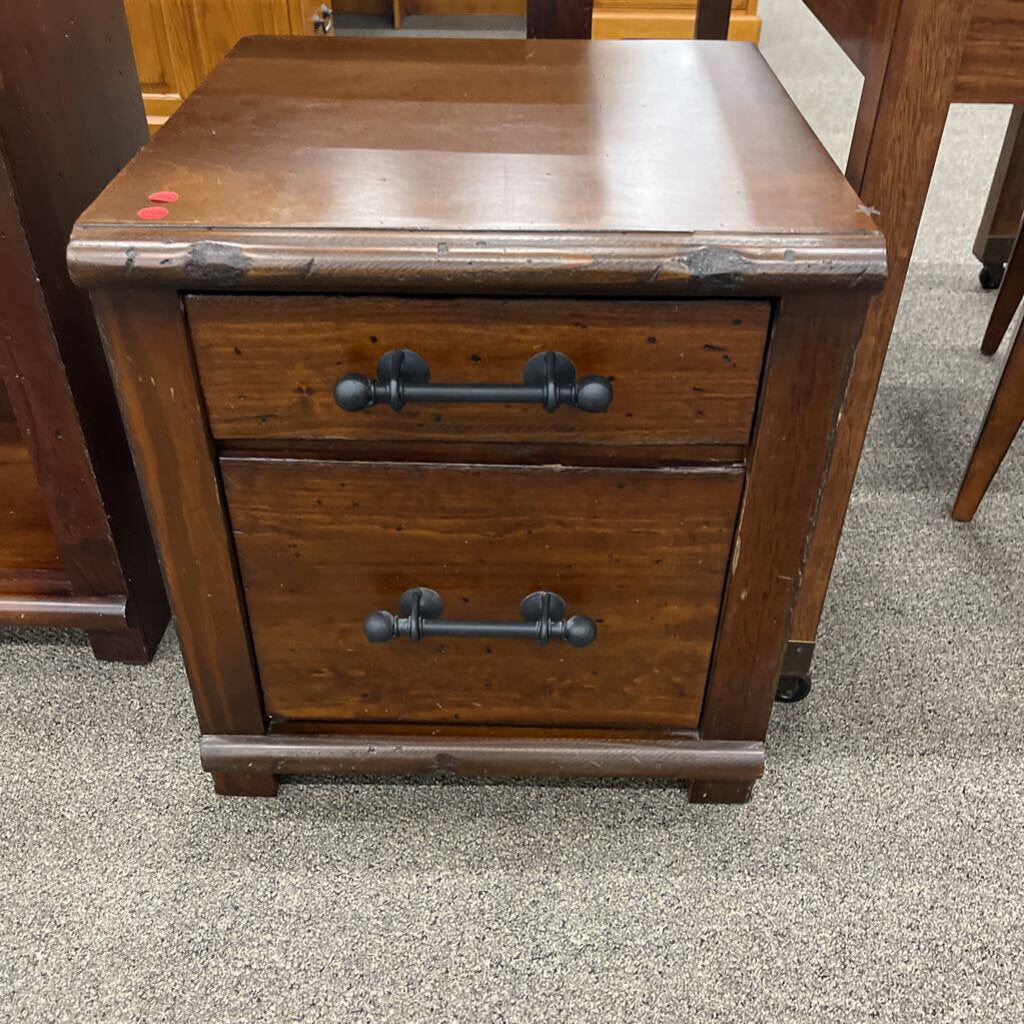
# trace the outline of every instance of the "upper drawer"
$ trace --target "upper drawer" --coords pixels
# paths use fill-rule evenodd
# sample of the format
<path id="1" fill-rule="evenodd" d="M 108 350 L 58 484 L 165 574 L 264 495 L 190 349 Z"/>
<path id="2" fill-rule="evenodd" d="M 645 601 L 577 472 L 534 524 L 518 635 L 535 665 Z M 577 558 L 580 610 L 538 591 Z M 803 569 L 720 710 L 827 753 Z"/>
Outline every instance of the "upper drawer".
<path id="1" fill-rule="evenodd" d="M 222 439 L 333 439 L 359 441 L 463 441 L 638 445 L 647 443 L 744 445 L 749 439 L 771 308 L 767 302 L 659 301 L 281 296 L 190 296 L 186 307 L 213 436 Z M 549 413 L 542 405 L 407 401 L 399 411 L 383 403 L 358 412 L 343 411 L 333 398 L 336 382 L 348 373 L 382 381 L 377 363 L 385 353 L 410 349 L 427 364 L 430 384 L 463 385 L 471 398 L 479 385 L 523 385 L 526 362 L 541 352 L 560 352 L 573 363 L 578 378 L 596 374 L 609 380 L 614 393 L 607 412 L 594 413 L 563 405 Z"/>

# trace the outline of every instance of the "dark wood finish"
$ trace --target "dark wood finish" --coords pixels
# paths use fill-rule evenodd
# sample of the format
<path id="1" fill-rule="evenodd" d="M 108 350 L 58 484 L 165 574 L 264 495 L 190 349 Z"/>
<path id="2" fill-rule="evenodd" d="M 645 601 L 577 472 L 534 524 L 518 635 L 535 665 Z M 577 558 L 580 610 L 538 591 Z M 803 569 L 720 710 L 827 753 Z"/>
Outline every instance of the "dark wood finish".
<path id="1" fill-rule="evenodd" d="M 788 289 L 823 274 L 822 247 L 836 253 L 836 274 L 854 287 L 878 288 L 882 271 L 875 225 L 755 49 L 722 43 L 393 39 L 244 39 L 170 124 L 79 220 L 70 251 L 78 283 L 125 280 L 199 289 L 369 289 L 470 290 L 602 289 L 632 279 L 629 290 L 689 294 L 698 283 L 718 295 L 752 287 Z M 156 187 L 174 187 L 182 197 L 164 221 L 138 222 L 139 199 Z M 386 168 L 366 161 L 383 148 L 391 153 Z M 714 115 L 716 130 L 695 130 Z"/>
<path id="2" fill-rule="evenodd" d="M 754 51 L 720 44 L 358 40 L 291 43 L 245 41 L 76 226 L 69 255 L 76 279 L 94 288 L 179 621 L 214 783 L 219 793 L 271 793 L 282 771 L 457 769 L 689 777 L 693 801 L 742 801 L 760 772 L 767 711 L 834 431 L 838 400 L 868 299 L 884 278 L 884 249 L 875 225 Z M 334 435 L 321 377 L 371 371 L 384 337 L 429 346 L 434 378 L 520 364 L 519 344 L 576 346 L 575 330 L 595 338 L 572 352 L 583 373 L 608 349 L 643 353 L 610 371 L 634 420 L 649 415 L 629 381 L 656 368 L 674 393 L 648 398 L 662 412 L 638 433 L 623 412 L 574 429 L 602 431 L 600 444 L 565 443 L 557 414 L 529 438 L 508 409 L 485 411 L 438 439 L 448 413 L 413 430 L 374 409 L 363 422 L 395 427 L 395 434 Z M 431 585 L 446 598 L 449 619 L 513 620 L 524 594 L 546 585 L 598 621 L 598 641 L 583 650 L 458 639 L 369 645 L 360 627 L 368 611 L 395 610 L 402 590 Z M 164 223 L 137 222 L 135 195 L 158 182 L 183 194 Z M 750 414 L 719 416 L 730 374 L 759 385 L 749 449 Z M 360 309 L 361 367 L 340 366 L 349 309 Z M 689 406 L 679 384 L 703 375 L 714 403 Z M 709 741 L 743 753 L 744 768 L 719 760 Z M 737 296 L 752 298 L 738 324 L 722 313 Z M 256 419 L 239 420 L 239 409 L 256 394 Z M 739 370 L 735 333 L 751 331 Z M 715 309 L 718 341 L 702 336 Z M 696 408 L 719 424 L 704 435 Z M 663 320 L 637 343 L 636 325 Z M 424 322 L 445 330 L 437 348 Z"/>
<path id="3" fill-rule="evenodd" d="M 756 739 L 765 735 L 796 599 L 806 567 L 809 537 L 837 431 L 837 420 L 864 314 L 862 301 L 842 303 L 831 297 L 783 297 L 773 332 L 741 512 L 741 524 L 730 571 L 700 731 L 702 739 Z M 788 507 L 790 515 L 779 522 L 770 510 Z"/>
<path id="4" fill-rule="evenodd" d="M 104 631 L 116 630 L 127 618 L 126 601 L 123 596 L 103 597 L 44 597 L 36 595 L 11 597 L 0 595 L 0 624 L 14 626 L 42 626 Z"/>
<path id="5" fill-rule="evenodd" d="M 628 778 L 690 779 L 705 778 L 751 781 L 763 775 L 764 753 L 763 743 L 721 743 L 683 739 L 642 741 L 537 739 L 452 739 L 373 732 L 352 736 L 204 736 L 200 744 L 204 768 L 227 774 L 243 763 L 266 772 L 300 774 L 360 772 L 379 774 L 427 773 L 482 777 L 497 775 L 591 778 L 614 776 Z"/>
<path id="6" fill-rule="evenodd" d="M 983 340 L 981 349 L 984 354 L 991 355 L 996 353 L 1024 297 L 1024 224 L 1019 230 L 1008 260 L 1003 281 L 998 294 Z"/>
<path id="7" fill-rule="evenodd" d="M 526 7 L 527 29 L 527 37 L 531 39 L 590 39 L 592 30 L 593 0 L 527 0 Z"/>
<path id="8" fill-rule="evenodd" d="M 5 421 L 0 424 L 0 508 L 0 571 L 5 573 L 36 570 L 55 571 L 62 569 L 61 557 L 28 449 L 15 422 Z M 0 390 L 6 397 L 6 392 L 0 384 Z"/>
<path id="9" fill-rule="evenodd" d="M 177 622 L 177 630 L 202 732 L 262 732 L 264 721 L 260 693 L 251 653 L 248 630 L 214 454 L 209 437 L 180 301 L 175 292 L 121 290 L 94 292 L 93 300 L 126 425 L 131 433 L 133 451 Z"/>
<path id="10" fill-rule="evenodd" d="M 696 17 L 695 28 L 695 39 L 710 40 L 714 39 L 725 40 L 728 36 L 732 4 L 732 0 L 699 0 Z"/>
<path id="11" fill-rule="evenodd" d="M 740 470 L 621 470 L 472 467 L 228 459 L 222 469 L 267 712 L 284 718 L 635 727 L 695 727 L 699 718 L 743 478 Z M 367 645 L 362 622 L 373 610 L 397 611 L 399 595 L 413 586 L 431 587 L 445 599 L 447 618 L 518 622 L 520 600 L 536 590 L 553 590 L 565 599 L 570 614 L 586 614 L 598 623 L 598 639 L 586 650 L 514 639 L 447 639 Z M 660 528 L 671 517 L 673 530 Z"/>
<path id="12" fill-rule="evenodd" d="M 185 303 L 212 434 L 219 440 L 242 438 L 327 438 L 360 441 L 506 441 L 563 445 L 727 444 L 742 446 L 748 442 L 762 364 L 770 307 L 765 302 L 702 303 L 541 300 L 251 297 L 242 302 L 227 296 L 199 296 Z M 356 414 L 341 411 L 333 399 L 334 384 L 345 372 L 374 377 L 379 356 L 401 347 L 414 350 L 428 362 L 432 382 L 521 384 L 524 364 L 535 353 L 553 349 L 572 358 L 579 374 L 600 374 L 613 380 L 614 400 L 606 414 L 588 414 L 564 406 L 550 414 L 538 405 L 408 405 L 398 413 L 384 405 Z"/>
<path id="13" fill-rule="evenodd" d="M 986 266 L 1005 264 L 1009 260 L 1024 212 L 1024 104 L 1019 104 L 1013 109 L 974 247 L 974 254 Z"/>
<path id="14" fill-rule="evenodd" d="M 4 99 L 0 107 L 0 273 L 5 285 L 0 321 L 0 369 L 35 478 L 30 482 L 23 460 L 4 458 L 4 469 L 13 467 L 14 479 L 0 478 L 8 498 L 27 505 L 17 516 L 35 522 L 34 537 L 14 566 L 4 557 L 2 590 L 21 591 L 27 608 L 34 594 L 66 585 L 77 600 L 119 596 L 128 616 L 91 635 L 94 652 L 101 658 L 147 662 L 167 625 L 168 608 L 112 386 L 86 298 L 69 283 L 64 250 L 74 219 L 147 139 L 135 75 L 121 0 L 68 0 L 56 18 L 43 4 L 5 4 L 0 10 L 0 77 Z M 54 605 L 44 603 L 39 614 L 50 622 Z M 73 614 L 64 625 L 81 622 Z"/>
<path id="15" fill-rule="evenodd" d="M 1018 332 L 985 418 L 952 511 L 954 519 L 965 522 L 973 518 L 1009 448 L 1024 422 L 1024 341 L 1024 324 Z M 1018 252 L 1024 248 L 1019 242 Z"/>
<path id="16" fill-rule="evenodd" d="M 802 643 L 814 642 L 876 391 L 900 298 L 971 19 L 972 4 L 956 0 L 904 0 L 888 7 L 893 26 L 872 37 L 873 49 L 847 172 L 848 178 L 869 205 L 883 212 L 889 259 L 889 279 L 883 292 L 872 302 L 843 409 L 828 483 L 821 505 L 790 639 Z M 819 0 L 816 9 L 828 28 L 833 6 Z"/>

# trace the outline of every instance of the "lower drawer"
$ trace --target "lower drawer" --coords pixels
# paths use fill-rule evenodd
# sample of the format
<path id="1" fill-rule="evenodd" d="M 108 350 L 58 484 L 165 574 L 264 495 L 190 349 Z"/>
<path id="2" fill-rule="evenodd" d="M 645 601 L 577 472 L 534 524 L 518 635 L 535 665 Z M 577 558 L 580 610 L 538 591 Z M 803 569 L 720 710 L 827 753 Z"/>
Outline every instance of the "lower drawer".
<path id="1" fill-rule="evenodd" d="M 636 470 L 458 466 L 223 458 L 222 469 L 267 713 L 282 718 L 352 721 L 694 728 L 698 724 L 741 492 L 741 469 Z M 400 616 L 400 597 L 415 588 L 430 588 L 444 599 L 443 613 L 421 600 L 420 623 L 485 623 L 484 635 L 497 623 L 524 625 L 519 602 L 535 591 L 561 596 L 567 612 L 549 604 L 553 639 L 545 646 L 506 627 L 501 635 L 424 636 L 417 643 L 405 636 L 370 644 L 363 623 L 376 610 Z M 558 638 L 558 623 L 582 615 L 597 625 L 594 642 L 580 648 Z M 586 626 L 577 618 L 574 639 L 585 640 Z"/>

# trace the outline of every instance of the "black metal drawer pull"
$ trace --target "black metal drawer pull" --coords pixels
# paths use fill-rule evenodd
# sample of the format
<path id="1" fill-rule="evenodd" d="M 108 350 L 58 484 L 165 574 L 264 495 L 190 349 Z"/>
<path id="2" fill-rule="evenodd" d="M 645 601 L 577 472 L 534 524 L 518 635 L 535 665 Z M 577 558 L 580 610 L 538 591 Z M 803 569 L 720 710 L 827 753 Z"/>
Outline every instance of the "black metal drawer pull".
<path id="1" fill-rule="evenodd" d="M 566 356 L 555 351 L 535 354 L 525 363 L 522 385 L 488 384 L 471 385 L 453 384 L 431 384 L 429 367 L 425 360 L 412 350 L 400 349 L 386 352 L 378 362 L 376 379 L 371 380 L 361 374 L 347 374 L 337 381 L 334 391 L 335 402 L 345 411 L 357 412 L 383 403 L 398 411 L 407 402 L 444 403 L 500 403 L 539 404 L 548 412 L 565 405 L 588 412 L 605 412 L 613 399 L 612 386 L 607 377 L 589 374 L 577 380 L 575 364 Z"/>
<path id="2" fill-rule="evenodd" d="M 385 611 L 377 611 L 368 615 L 364 623 L 364 632 L 370 643 L 380 643 L 403 637 L 415 642 L 427 637 L 474 637 L 535 639 L 542 647 L 552 639 L 560 639 L 576 647 L 587 647 L 596 639 L 597 627 L 593 620 L 581 614 L 565 619 L 566 605 L 559 595 L 545 591 L 531 593 L 521 603 L 522 622 L 440 621 L 445 606 L 439 594 L 430 588 L 414 588 L 403 593 L 399 602 L 399 617 Z"/>

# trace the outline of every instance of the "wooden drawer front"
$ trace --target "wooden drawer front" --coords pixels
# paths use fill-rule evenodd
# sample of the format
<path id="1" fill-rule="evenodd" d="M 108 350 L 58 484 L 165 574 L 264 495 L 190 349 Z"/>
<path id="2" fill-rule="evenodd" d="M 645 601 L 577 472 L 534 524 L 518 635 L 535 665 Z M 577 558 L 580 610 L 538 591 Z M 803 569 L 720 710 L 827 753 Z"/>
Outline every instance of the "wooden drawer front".
<path id="1" fill-rule="evenodd" d="M 291 719 L 538 725 L 695 727 L 698 723 L 742 483 L 738 469 L 612 470 L 439 466 L 224 458 L 222 467 L 267 713 Z M 569 615 L 587 615 L 598 624 L 593 645 L 579 649 L 557 640 L 543 648 L 530 638 L 434 638 L 370 644 L 364 636 L 364 618 L 378 609 L 397 613 L 402 592 L 426 586 L 442 594 L 446 619 L 520 622 L 519 601 L 536 590 L 551 590 L 564 598 Z"/>
<path id="2" fill-rule="evenodd" d="M 633 445 L 648 443 L 745 445 L 749 437 L 767 331 L 769 304 L 761 302 L 700 302 L 543 300 L 192 296 L 187 309 L 213 435 L 220 439 L 330 438 L 363 441 L 503 441 Z M 589 413 L 565 406 L 549 413 L 538 405 L 408 404 L 398 412 L 385 405 L 354 413 L 342 411 L 333 399 L 334 382 L 349 372 L 375 379 L 378 360 L 385 351 L 412 349 L 428 362 L 432 383 L 521 384 L 524 365 L 531 356 L 552 349 L 570 357 L 580 377 L 594 373 L 611 379 L 615 394 L 607 413 Z"/>

